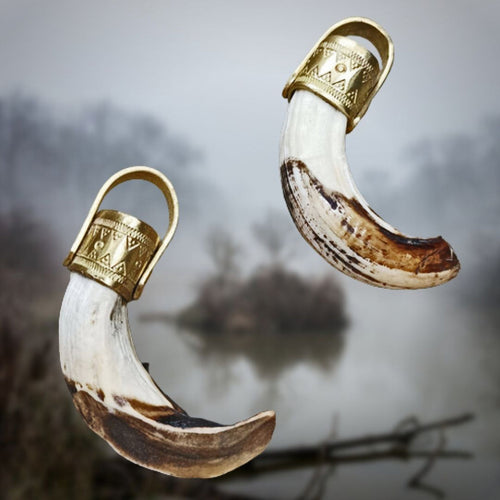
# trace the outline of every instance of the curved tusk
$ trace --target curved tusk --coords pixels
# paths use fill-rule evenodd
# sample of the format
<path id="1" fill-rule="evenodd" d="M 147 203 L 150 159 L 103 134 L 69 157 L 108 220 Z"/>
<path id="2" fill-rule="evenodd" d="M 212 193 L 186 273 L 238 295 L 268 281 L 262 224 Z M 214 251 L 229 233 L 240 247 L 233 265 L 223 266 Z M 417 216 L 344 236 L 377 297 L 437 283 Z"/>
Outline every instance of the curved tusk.
<path id="1" fill-rule="evenodd" d="M 59 329 L 61 366 L 75 405 L 91 429 L 107 441 L 114 450 L 129 460 L 144 467 L 174 476 L 208 478 L 226 473 L 244 464 L 263 451 L 270 440 L 275 427 L 275 414 L 271 411 L 262 412 L 246 420 L 227 426 L 199 418 L 193 418 L 161 391 L 137 357 L 128 326 L 127 301 L 132 299 L 148 262 L 159 257 L 158 252 L 163 249 L 175 230 L 177 215 L 177 200 L 171 184 L 161 173 L 145 167 L 137 167 L 123 170 L 113 177 L 115 184 L 108 182 L 98 196 L 91 212 L 85 233 L 80 235 L 66 262 L 72 272 L 60 312 Z M 163 186 L 169 202 L 171 223 L 165 239 L 161 243 L 152 228 L 134 217 L 111 210 L 103 210 L 95 214 L 103 196 L 112 186 L 131 178 L 145 178 Z"/>
<path id="2" fill-rule="evenodd" d="M 366 111 L 371 100 L 385 79 L 391 67 L 393 54 L 392 43 L 386 32 L 372 21 L 364 18 L 349 18 L 332 27 L 314 47 L 286 85 L 283 94 L 289 101 L 288 114 L 282 133 L 280 152 L 281 176 L 284 195 L 289 210 L 299 231 L 309 244 L 332 265 L 346 274 L 363 282 L 380 287 L 398 289 L 415 289 L 435 286 L 450 280 L 458 274 L 460 264 L 451 246 L 441 237 L 426 239 L 405 236 L 373 212 L 358 190 L 351 176 L 345 153 L 345 134 L 353 129 Z M 368 50 L 344 35 L 361 35 L 373 43 L 381 55 L 383 66 L 381 71 L 377 60 Z"/>

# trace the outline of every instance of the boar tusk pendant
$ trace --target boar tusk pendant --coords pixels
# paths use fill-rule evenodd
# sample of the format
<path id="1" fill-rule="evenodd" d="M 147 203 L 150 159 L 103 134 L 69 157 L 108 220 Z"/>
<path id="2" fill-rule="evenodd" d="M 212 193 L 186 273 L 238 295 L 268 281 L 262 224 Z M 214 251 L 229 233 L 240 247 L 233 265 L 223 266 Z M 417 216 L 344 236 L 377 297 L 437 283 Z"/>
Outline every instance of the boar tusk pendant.
<path id="1" fill-rule="evenodd" d="M 75 405 L 90 428 L 109 443 L 114 450 L 129 460 L 144 467 L 174 476 L 206 478 L 218 476 L 239 467 L 263 451 L 270 440 L 275 426 L 275 412 L 266 411 L 233 425 L 223 425 L 199 418 L 193 418 L 161 391 L 137 357 L 128 326 L 127 302 L 138 298 L 154 266 L 170 241 L 177 225 L 178 209 L 176 194 L 169 180 L 158 171 L 145 167 L 133 167 L 119 172 L 108 180 L 99 193 L 65 263 L 72 272 L 62 305 L 59 323 L 60 359 L 63 372 Z M 169 229 L 161 242 L 153 228 L 134 217 L 112 210 L 97 210 L 105 194 L 117 184 L 132 179 L 141 179 L 154 183 L 163 191 L 169 207 Z"/>
<path id="2" fill-rule="evenodd" d="M 452 247 L 441 237 L 426 239 L 405 236 L 379 217 L 367 204 L 353 181 L 345 154 L 345 134 L 352 131 L 366 111 L 372 99 L 384 81 L 392 65 L 393 57 L 393 44 L 388 34 L 374 22 L 364 18 L 349 18 L 332 27 L 313 48 L 289 80 L 283 91 L 283 96 L 289 100 L 288 113 L 282 133 L 280 151 L 281 177 L 284 196 L 291 215 L 299 231 L 309 244 L 329 263 L 349 276 L 378 287 L 397 289 L 415 289 L 437 286 L 457 276 L 460 266 Z M 347 35 L 357 35 L 370 41 L 381 55 L 382 67 L 370 52 Z"/>

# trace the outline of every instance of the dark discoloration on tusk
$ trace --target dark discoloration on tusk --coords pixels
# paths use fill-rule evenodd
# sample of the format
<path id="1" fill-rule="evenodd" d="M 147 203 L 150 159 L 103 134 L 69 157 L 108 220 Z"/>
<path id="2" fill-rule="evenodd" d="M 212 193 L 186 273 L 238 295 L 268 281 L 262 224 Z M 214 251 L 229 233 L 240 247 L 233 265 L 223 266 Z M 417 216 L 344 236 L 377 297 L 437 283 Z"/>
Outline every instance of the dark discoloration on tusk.
<path id="1" fill-rule="evenodd" d="M 61 310 L 60 323 L 60 343 L 61 363 L 68 388 L 72 395 L 75 406 L 91 429 L 108 442 L 115 451 L 137 464 L 167 474 L 183 477 L 214 477 L 230 471 L 247 462 L 263 451 L 271 438 L 275 425 L 275 412 L 263 412 L 233 425 L 225 425 L 189 415 L 158 387 L 136 355 L 128 328 L 127 305 L 115 292 L 78 274 L 72 274 Z"/>
<path id="2" fill-rule="evenodd" d="M 456 276 L 460 267 L 458 259 L 449 244 L 441 237 L 426 239 L 409 237 L 385 227 L 356 199 L 347 197 L 340 192 L 326 189 L 309 170 L 303 161 L 289 157 L 281 166 L 282 186 L 287 205 L 297 227 L 307 242 L 331 264 L 353 277 L 373 285 L 388 288 L 420 288 L 436 286 Z"/>
<path id="3" fill-rule="evenodd" d="M 185 411 L 180 407 L 176 405 L 172 407 L 166 406 L 157 406 L 153 405 L 140 401 L 136 399 L 128 398 L 123 398 L 124 402 L 132 408 L 146 417 L 154 420 L 159 421 L 167 415 L 178 414 L 187 415 Z"/>
<path id="4" fill-rule="evenodd" d="M 220 475 L 236 468 L 245 463 L 263 450 L 271 438 L 275 425 L 274 415 L 270 412 L 262 413 L 233 426 L 221 426 L 215 423 L 170 411 L 170 415 L 149 422 L 117 409 L 111 412 L 107 406 L 98 401 L 87 392 L 77 390 L 73 395 L 74 404 L 92 430 L 102 437 L 119 453 L 129 460 L 154 470 L 182 477 L 194 477 L 207 478 Z"/>

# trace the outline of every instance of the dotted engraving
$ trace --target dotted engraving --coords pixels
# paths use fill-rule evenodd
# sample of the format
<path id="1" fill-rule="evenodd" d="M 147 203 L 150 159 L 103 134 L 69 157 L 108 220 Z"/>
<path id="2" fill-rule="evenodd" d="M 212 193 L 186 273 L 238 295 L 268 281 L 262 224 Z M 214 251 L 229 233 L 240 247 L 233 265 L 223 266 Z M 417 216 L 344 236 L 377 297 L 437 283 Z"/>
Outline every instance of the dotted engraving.
<path id="1" fill-rule="evenodd" d="M 98 215 L 86 235 L 69 269 L 78 271 L 116 290 L 129 301 L 132 293 L 145 267 L 150 260 L 156 248 L 158 241 L 158 237 L 151 228 L 144 232 L 113 219 Z"/>
<path id="2" fill-rule="evenodd" d="M 354 119 L 364 106 L 377 82 L 379 75 L 379 67 L 376 58 L 362 49 L 358 52 L 350 46 L 344 45 L 341 37 L 335 36 L 320 43 L 291 84 L 291 89 L 302 88 L 307 88 L 318 94 L 345 113 L 350 119 Z"/>

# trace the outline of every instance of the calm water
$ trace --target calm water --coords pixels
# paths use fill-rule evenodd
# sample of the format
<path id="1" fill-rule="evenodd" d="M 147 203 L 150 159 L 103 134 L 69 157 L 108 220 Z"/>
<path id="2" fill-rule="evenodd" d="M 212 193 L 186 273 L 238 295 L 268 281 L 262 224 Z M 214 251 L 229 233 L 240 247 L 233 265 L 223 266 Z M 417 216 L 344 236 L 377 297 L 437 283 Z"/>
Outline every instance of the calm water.
<path id="1" fill-rule="evenodd" d="M 191 332 L 165 323 L 131 321 L 140 358 L 151 363 L 151 372 L 161 387 L 192 415 L 230 424 L 266 409 L 277 410 L 277 427 L 270 447 L 278 448 L 295 445 L 320 443 L 332 435 L 342 438 L 389 431 L 406 416 L 415 415 L 424 422 L 474 411 L 475 421 L 447 432 L 447 449 L 469 451 L 475 455 L 471 460 L 439 460 L 425 482 L 445 491 L 447 499 L 500 499 L 500 369 L 499 365 L 500 339 L 474 316 L 444 301 L 440 292 L 380 293 L 358 286 L 348 292 L 351 322 L 342 335 L 307 335 L 284 337 L 257 335 L 213 336 Z M 422 499 L 430 496 L 405 486 L 422 465 L 420 458 L 406 462 L 391 460 L 338 466 L 330 471 L 324 499 Z M 251 479 L 227 478 L 220 484 L 226 489 L 271 498 L 296 499 L 306 487 L 315 471 L 311 468 L 296 471 L 270 474 Z"/>

